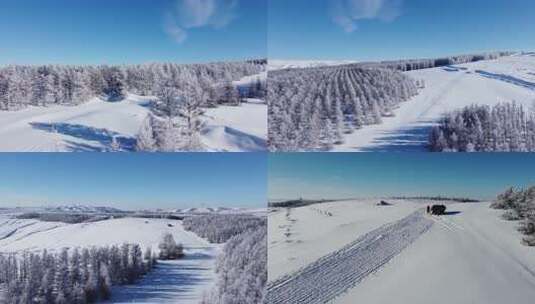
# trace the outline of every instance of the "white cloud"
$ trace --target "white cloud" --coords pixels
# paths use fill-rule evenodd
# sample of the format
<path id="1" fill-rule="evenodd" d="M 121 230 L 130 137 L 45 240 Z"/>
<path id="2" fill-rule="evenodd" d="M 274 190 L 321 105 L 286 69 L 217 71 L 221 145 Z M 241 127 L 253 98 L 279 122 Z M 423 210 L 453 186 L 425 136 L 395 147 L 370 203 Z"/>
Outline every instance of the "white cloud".
<path id="1" fill-rule="evenodd" d="M 172 10 L 167 12 L 164 21 L 164 29 L 167 34 L 178 43 L 184 42 L 188 36 L 188 31 L 196 28 L 209 27 L 217 29 L 224 27 L 230 23 L 236 16 L 236 9 L 238 4 L 238 0 L 176 0 L 175 6 Z"/>
<path id="2" fill-rule="evenodd" d="M 332 0 L 331 15 L 333 21 L 347 32 L 350 33 L 358 29 L 358 21 L 365 20 L 372 20 L 376 19 L 386 22 L 390 22 L 394 20 L 402 14 L 402 8 L 403 0 Z"/>

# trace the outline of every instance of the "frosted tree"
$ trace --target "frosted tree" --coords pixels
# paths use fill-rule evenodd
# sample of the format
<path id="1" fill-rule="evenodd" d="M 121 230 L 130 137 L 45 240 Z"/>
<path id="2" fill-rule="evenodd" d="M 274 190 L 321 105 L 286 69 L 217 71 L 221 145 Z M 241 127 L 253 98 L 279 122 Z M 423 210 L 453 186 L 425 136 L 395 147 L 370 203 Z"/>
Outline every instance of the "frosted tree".
<path id="1" fill-rule="evenodd" d="M 152 114 L 149 113 L 145 118 L 142 123 L 139 131 L 137 137 L 136 146 L 136 150 L 144 152 L 153 152 L 157 150 L 156 141 L 153 128 L 153 119 Z"/>

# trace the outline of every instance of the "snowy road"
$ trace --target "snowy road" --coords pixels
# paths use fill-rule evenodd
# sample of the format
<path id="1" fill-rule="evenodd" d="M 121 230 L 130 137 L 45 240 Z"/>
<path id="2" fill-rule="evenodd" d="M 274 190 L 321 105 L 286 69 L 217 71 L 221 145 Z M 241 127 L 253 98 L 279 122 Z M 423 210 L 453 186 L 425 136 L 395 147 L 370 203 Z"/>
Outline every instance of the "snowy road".
<path id="1" fill-rule="evenodd" d="M 426 87 L 416 96 L 395 110 L 395 117 L 385 117 L 382 124 L 367 126 L 345 137 L 345 143 L 335 147 L 332 151 L 391 152 L 413 152 L 426 151 L 427 140 L 430 129 L 444 113 L 474 104 L 480 104 L 493 105 L 499 102 L 506 102 L 515 101 L 529 107 L 535 99 L 535 56 L 510 56 L 494 60 L 406 72 L 415 79 L 421 79 L 425 81 Z"/>
<path id="2" fill-rule="evenodd" d="M 332 300 L 347 290 L 353 287 L 371 273 L 376 271 L 413 242 L 433 225 L 433 222 L 420 211 L 417 211 L 394 223 L 385 225 L 364 235 L 345 247 L 319 259 L 293 274 L 281 278 L 271 283 L 268 287 L 268 294 L 267 299 L 269 304 L 289 303 L 324 303 Z"/>

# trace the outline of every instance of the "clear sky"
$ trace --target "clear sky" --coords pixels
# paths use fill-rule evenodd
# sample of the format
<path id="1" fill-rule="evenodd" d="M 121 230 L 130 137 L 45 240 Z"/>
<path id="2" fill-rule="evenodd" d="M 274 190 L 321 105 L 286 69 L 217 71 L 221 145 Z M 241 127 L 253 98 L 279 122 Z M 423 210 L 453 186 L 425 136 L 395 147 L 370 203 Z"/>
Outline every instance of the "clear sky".
<path id="1" fill-rule="evenodd" d="M 84 64 L 96 64 L 139 63 L 160 61 L 185 62 L 201 62 L 258 58 L 265 58 L 267 54 L 266 38 L 267 32 L 267 0 L 1 0 L 0 5 L 0 65 L 11 64 L 46 64 L 53 63 Z"/>
<path id="2" fill-rule="evenodd" d="M 479 199 L 492 199 L 509 186 L 522 187 L 535 185 L 535 154 L 499 153 L 478 154 L 450 153 L 439 154 L 427 153 L 303 153 L 299 154 L 270 154 L 268 163 L 269 179 L 268 195 L 270 199 L 288 199 L 301 197 L 315 199 L 324 198 L 328 199 L 408 195 L 442 195 L 456 197 L 467 197 Z"/>
<path id="3" fill-rule="evenodd" d="M 284 59 L 330 59 L 375 60 L 432 57 L 494 50 L 535 50 L 535 1 L 531 0 L 313 0 L 269 0 L 268 52 L 269 58 Z"/>
<path id="4" fill-rule="evenodd" d="M 266 204 L 267 172 L 267 156 L 262 153 L 194 153 L 150 154 L 136 153 L 130 154 L 112 153 L 0 153 L 0 207 L 80 204 L 112 206 L 129 210 L 149 208 L 176 208 L 221 206 L 234 207 L 249 207 L 264 208 Z"/>

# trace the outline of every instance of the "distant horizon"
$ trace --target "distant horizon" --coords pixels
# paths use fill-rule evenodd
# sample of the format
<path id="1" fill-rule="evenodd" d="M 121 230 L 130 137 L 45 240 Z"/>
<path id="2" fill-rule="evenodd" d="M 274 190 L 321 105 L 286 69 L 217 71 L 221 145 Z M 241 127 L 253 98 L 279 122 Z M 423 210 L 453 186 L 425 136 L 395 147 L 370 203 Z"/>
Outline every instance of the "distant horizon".
<path id="1" fill-rule="evenodd" d="M 11 66 L 32 66 L 36 67 L 41 66 L 57 65 L 62 66 L 121 66 L 144 65 L 149 65 L 155 63 L 162 63 L 166 64 L 168 63 L 172 64 L 187 65 L 201 65 L 205 64 L 228 63 L 243 62 L 257 60 L 269 60 L 265 57 L 252 57 L 248 58 L 227 60 L 200 61 L 185 62 L 175 61 L 147 61 L 124 63 L 88 63 L 84 64 L 68 63 L 45 63 L 23 64 L 0 64 L 0 68 L 3 68 Z"/>
<path id="2" fill-rule="evenodd" d="M 535 2 L 523 0 L 479 0 L 467 1 L 461 0 L 439 1 L 415 0 L 292 0 L 270 0 L 268 20 L 268 58 L 297 58 L 316 60 L 351 60 L 368 61 L 391 60 L 410 58 L 430 58 L 446 54 L 458 54 L 497 50 L 535 50 L 535 20 L 531 14 L 535 9 Z"/>
<path id="3" fill-rule="evenodd" d="M 293 153 L 269 155 L 268 166 L 268 200 L 288 198 L 324 199 L 361 198 L 436 196 L 455 198 L 467 198 L 485 201 L 490 201 L 509 187 L 527 187 L 535 184 L 535 177 L 531 172 L 535 171 L 535 155 L 519 153 L 478 153 L 436 154 L 426 153 L 329 153 Z"/>
<path id="4" fill-rule="evenodd" d="M 518 53 L 535 52 L 535 50 L 511 50 L 502 49 L 498 50 L 474 51 L 469 51 L 465 52 L 450 54 L 437 54 L 436 56 L 416 57 L 412 57 L 386 58 L 374 60 L 360 60 L 357 58 L 321 58 L 323 57 L 314 58 L 268 58 L 268 64 L 269 60 L 292 61 L 302 62 L 309 61 L 338 61 L 342 62 L 347 61 L 351 61 L 360 63 L 363 62 L 378 62 L 385 61 L 408 60 L 431 59 L 445 57 L 458 56 L 467 55 L 488 53 L 499 52 L 511 52 Z"/>
<path id="5" fill-rule="evenodd" d="M 262 153 L 137 153 L 130 154 L 115 153 L 4 153 L 0 157 L 0 207 L 43 207 L 63 205 L 82 205 L 110 207 L 127 210 L 158 209 L 178 209 L 208 207 L 253 208 L 264 207 L 266 203 L 267 182 L 266 178 L 267 156 Z"/>

